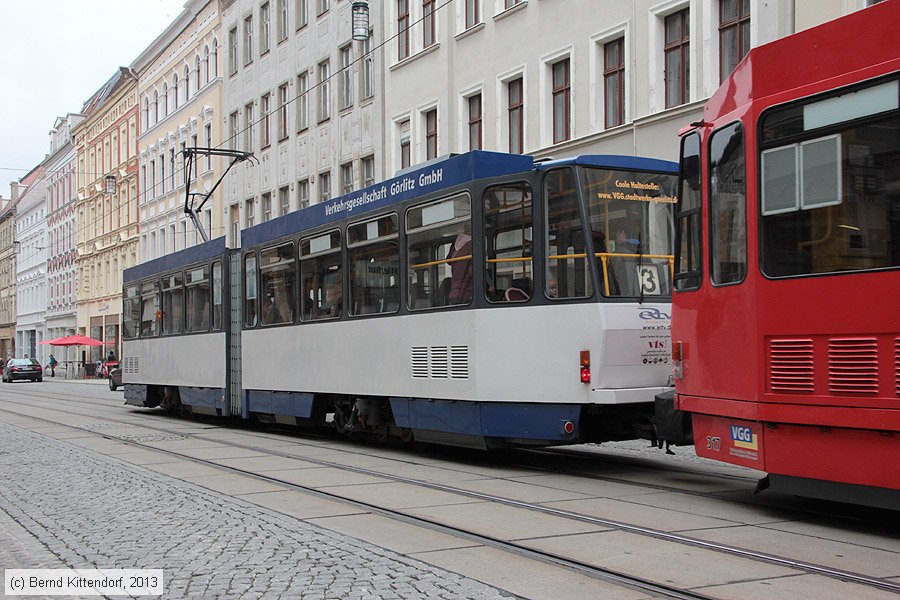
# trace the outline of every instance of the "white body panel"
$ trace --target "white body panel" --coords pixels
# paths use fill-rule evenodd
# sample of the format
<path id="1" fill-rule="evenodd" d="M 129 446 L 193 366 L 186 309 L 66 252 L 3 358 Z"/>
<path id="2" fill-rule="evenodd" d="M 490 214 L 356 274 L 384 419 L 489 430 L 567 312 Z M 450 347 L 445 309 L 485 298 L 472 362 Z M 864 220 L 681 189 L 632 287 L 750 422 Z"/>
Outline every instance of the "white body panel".
<path id="1" fill-rule="evenodd" d="M 668 314 L 668 305 L 604 304 L 571 304 L 551 306 L 513 307 L 439 312 L 243 331 L 242 336 L 242 376 L 244 389 L 311 392 L 508 402 L 595 403 L 613 404 L 650 401 L 667 383 L 670 368 L 668 319 L 641 319 L 645 311 Z M 592 384 L 580 383 L 579 351 L 591 350 Z M 416 363 L 418 377 L 414 377 L 413 347 L 439 351 L 438 358 Z M 442 347 L 453 347 L 453 360 L 442 360 Z M 446 375 L 441 367 L 450 363 Z"/>
<path id="2" fill-rule="evenodd" d="M 123 352 L 123 384 L 149 384 L 217 388 L 225 388 L 226 380 L 225 332 L 134 340 L 125 340 Z"/>

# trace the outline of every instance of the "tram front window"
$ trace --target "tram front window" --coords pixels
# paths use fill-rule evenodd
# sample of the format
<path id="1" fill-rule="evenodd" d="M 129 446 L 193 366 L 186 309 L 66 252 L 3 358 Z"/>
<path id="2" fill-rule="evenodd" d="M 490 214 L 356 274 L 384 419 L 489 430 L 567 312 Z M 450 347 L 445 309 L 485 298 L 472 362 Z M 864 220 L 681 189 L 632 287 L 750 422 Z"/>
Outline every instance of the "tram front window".
<path id="1" fill-rule="evenodd" d="M 585 167 L 583 171 L 584 193 L 588 208 L 590 229 L 599 268 L 601 293 L 613 297 L 666 296 L 671 295 L 671 281 L 673 237 L 673 211 L 676 197 L 677 175 Z"/>

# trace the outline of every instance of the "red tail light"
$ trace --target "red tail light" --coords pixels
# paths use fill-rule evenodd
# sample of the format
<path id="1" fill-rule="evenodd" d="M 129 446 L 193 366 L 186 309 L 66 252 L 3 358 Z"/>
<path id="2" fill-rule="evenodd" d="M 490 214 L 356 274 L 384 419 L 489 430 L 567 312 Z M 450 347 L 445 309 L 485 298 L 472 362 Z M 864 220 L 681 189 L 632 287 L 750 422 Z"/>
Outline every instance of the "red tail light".
<path id="1" fill-rule="evenodd" d="M 38 371 L 42 371 L 42 366 L 38 365 L 37 364 L 36 368 Z"/>
<path id="2" fill-rule="evenodd" d="M 590 352 L 586 350 L 580 351 L 580 382 L 588 384 L 591 382 L 590 357 Z"/>
<path id="3" fill-rule="evenodd" d="M 683 365 L 684 349 L 682 341 L 676 341 L 672 343 L 672 355 L 673 365 L 672 374 L 676 380 L 683 378 Z"/>
<path id="4" fill-rule="evenodd" d="M 17 372 L 19 371 L 19 367 L 15 366 L 11 366 L 10 369 L 11 372 Z"/>

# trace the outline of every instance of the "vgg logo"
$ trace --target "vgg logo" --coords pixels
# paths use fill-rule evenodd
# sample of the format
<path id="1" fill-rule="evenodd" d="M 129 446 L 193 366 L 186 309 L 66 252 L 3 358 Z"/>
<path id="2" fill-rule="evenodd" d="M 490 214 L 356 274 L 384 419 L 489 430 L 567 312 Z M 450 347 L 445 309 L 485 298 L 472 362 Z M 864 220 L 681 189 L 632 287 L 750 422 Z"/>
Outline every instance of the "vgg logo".
<path id="1" fill-rule="evenodd" d="M 740 426 L 732 425 L 730 427 L 730 436 L 735 446 L 748 449 L 758 449 L 757 437 L 753 432 L 752 428 Z"/>
<path id="2" fill-rule="evenodd" d="M 662 312 L 656 308 L 646 308 L 639 313 L 639 318 L 646 320 L 670 320 L 670 315 Z"/>

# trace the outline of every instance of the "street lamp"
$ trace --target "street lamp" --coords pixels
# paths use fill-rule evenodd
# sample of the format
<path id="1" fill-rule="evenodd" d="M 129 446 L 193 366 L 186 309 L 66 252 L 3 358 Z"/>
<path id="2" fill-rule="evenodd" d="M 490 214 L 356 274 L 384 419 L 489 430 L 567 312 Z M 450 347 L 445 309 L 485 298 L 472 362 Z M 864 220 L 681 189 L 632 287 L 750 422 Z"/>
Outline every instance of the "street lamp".
<path id="1" fill-rule="evenodd" d="M 355 0 L 352 4 L 351 10 L 352 12 L 352 40 L 365 41 L 369 38 L 369 9 L 367 0 Z"/>

